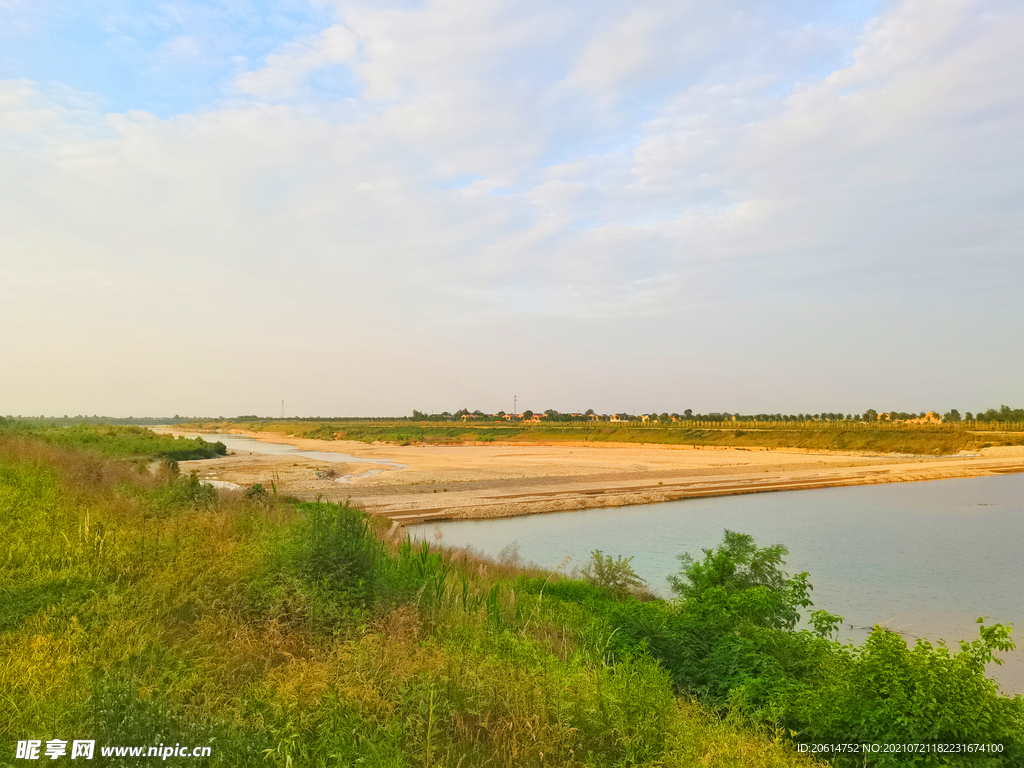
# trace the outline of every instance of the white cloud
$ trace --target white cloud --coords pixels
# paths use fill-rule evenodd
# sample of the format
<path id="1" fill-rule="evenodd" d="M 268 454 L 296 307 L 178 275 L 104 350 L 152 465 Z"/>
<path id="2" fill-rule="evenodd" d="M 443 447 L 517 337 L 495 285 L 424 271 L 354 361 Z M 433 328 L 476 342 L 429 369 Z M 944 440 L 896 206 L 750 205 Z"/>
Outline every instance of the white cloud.
<path id="1" fill-rule="evenodd" d="M 349 62 L 355 56 L 358 46 L 357 38 L 352 31 L 343 25 L 337 24 L 319 34 L 286 45 L 276 53 L 269 55 L 263 67 L 257 70 L 243 73 L 236 78 L 234 85 L 240 91 L 262 98 L 274 99 L 295 96 L 302 88 L 307 76 L 329 65 Z"/>
<path id="2" fill-rule="evenodd" d="M 656 42 L 655 35 L 664 20 L 663 16 L 648 8 L 641 8 L 633 11 L 604 30 L 591 43 L 581 57 L 570 79 L 581 86 L 597 90 L 617 85 L 630 76 L 637 74 L 656 57 Z"/>
<path id="3" fill-rule="evenodd" d="M 622 23 L 618 4 L 597 5 L 592 15 L 541 3 L 442 1 L 403 10 L 344 4 L 333 26 L 287 45 L 235 80 L 231 101 L 208 111 L 166 119 L 143 113 L 103 114 L 92 99 L 22 81 L 0 82 L 0 179 L 0 221 L 5 233 L 0 303 L 45 348 L 66 333 L 100 362 L 82 364 L 95 374 L 117 357 L 101 340 L 115 338 L 120 351 L 143 341 L 117 324 L 146 327 L 173 359 L 223 360 L 255 381 L 275 354 L 331 380 L 303 385 L 315 411 L 328 411 L 338 380 L 359 369 L 348 391 L 368 411 L 398 410 L 402 359 L 411 360 L 425 389 L 473 393 L 512 385 L 499 349 L 522 328 L 531 328 L 531 358 L 553 384 L 621 328 L 658 376 L 681 376 L 663 340 L 706 327 L 696 362 L 715 362 L 716 344 L 736 343 L 744 319 L 763 341 L 793 330 L 793 321 L 772 306 L 791 302 L 836 308 L 798 336 L 826 347 L 858 308 L 915 313 L 932 300 L 985 310 L 1024 278 L 1020 260 L 1024 117 L 1024 15 L 1010 2 L 963 0 L 940 4 L 908 0 L 867 25 L 857 42 L 819 75 L 797 65 L 801 55 L 816 59 L 823 41 L 845 39 L 834 27 L 798 34 L 788 18 L 769 28 L 770 15 L 655 3 L 632 8 Z M 314 74 L 334 65 L 348 66 L 362 91 L 334 103 L 310 86 Z M 12 360 L 50 370 L 27 345 L 10 352 Z M 177 385 L 211 394 L 196 375 L 178 372 Z M 1010 332 L 1004 318 L 984 326 L 1004 344 Z M 452 368 L 471 370 L 472 392 L 460 389 Z M 860 352 L 886 340 L 880 319 Z M 278 373 L 273 384 L 251 390 L 261 398 L 288 378 Z M 785 47 L 775 68 L 771 47 L 763 36 Z M 862 342 L 841 331 L 848 349 Z"/>
<path id="4" fill-rule="evenodd" d="M 29 2 L 29 0 L 0 0 L 0 37 L 29 34 L 37 28 L 47 15 L 46 2 Z"/>
<path id="5" fill-rule="evenodd" d="M 161 45 L 156 55 L 158 59 L 161 59 L 168 63 L 195 66 L 209 61 L 208 55 L 204 41 L 190 35 L 179 35 L 169 39 Z"/>

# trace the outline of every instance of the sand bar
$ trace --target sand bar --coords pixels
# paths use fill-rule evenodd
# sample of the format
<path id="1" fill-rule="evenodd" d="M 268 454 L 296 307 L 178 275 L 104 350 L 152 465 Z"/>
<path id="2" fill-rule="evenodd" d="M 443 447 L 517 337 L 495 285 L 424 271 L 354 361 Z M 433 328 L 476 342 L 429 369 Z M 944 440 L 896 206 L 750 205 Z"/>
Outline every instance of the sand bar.
<path id="1" fill-rule="evenodd" d="M 431 520 L 502 517 L 527 514 L 652 503 L 686 498 L 826 487 L 929 480 L 1024 472 L 1024 446 L 986 448 L 973 455 L 934 457 L 779 449 L 702 447 L 600 443 L 488 443 L 445 445 L 368 444 L 355 441 L 324 441 L 276 434 L 232 432 L 266 442 L 291 445 L 301 450 L 343 453 L 368 461 L 399 462 L 408 468 L 397 470 L 388 464 L 327 462 L 293 455 L 272 456 L 236 451 L 224 458 L 181 463 L 184 470 L 195 470 L 202 477 L 247 487 L 257 482 L 268 486 L 274 476 L 283 492 L 304 499 L 348 500 L 370 513 L 383 515 L 405 524 Z M 163 427 L 162 433 L 192 436 L 198 433 Z"/>

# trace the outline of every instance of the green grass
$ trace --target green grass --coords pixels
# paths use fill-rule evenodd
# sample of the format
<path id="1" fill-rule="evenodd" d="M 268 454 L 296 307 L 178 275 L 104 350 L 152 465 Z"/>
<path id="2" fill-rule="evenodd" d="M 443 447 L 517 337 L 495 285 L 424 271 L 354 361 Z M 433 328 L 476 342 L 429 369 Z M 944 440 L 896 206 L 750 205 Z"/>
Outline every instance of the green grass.
<path id="1" fill-rule="evenodd" d="M 667 425 L 646 426 L 609 424 L 528 425 L 491 423 L 475 424 L 427 424 L 370 420 L 326 421 L 273 421 L 238 421 L 194 422 L 190 427 L 203 430 L 230 429 L 273 433 L 325 440 L 339 439 L 404 444 L 416 443 L 523 442 L 584 442 L 797 449 L 926 455 L 949 455 L 991 446 L 1024 445 L 1024 433 L 992 431 L 987 425 L 975 425 L 977 429 L 961 425 L 936 426 L 926 425 L 870 424 L 847 422 L 806 423 L 779 425 L 767 424 Z"/>
<path id="2" fill-rule="evenodd" d="M 0 746 L 0 765 L 11 760 L 17 739 L 95 738 L 100 745 L 211 745 L 210 765 L 224 766 L 583 767 L 592 766 L 808 766 L 819 764 L 795 751 L 796 741 L 958 740 L 1004 742 L 1006 755 L 969 762 L 977 768 L 1012 766 L 1024 755 L 1024 700 L 1001 697 L 984 675 L 986 653 L 999 629 L 955 654 L 925 645 L 909 649 L 895 636 L 878 629 L 863 648 L 842 647 L 806 630 L 784 630 L 751 622 L 766 595 L 755 590 L 732 596 L 713 591 L 684 603 L 636 599 L 584 581 L 387 538 L 388 521 L 335 504 L 285 502 L 279 492 L 221 495 L 166 463 L 157 474 L 139 470 L 135 444 L 105 431 L 106 449 L 58 446 L 45 437 L 0 435 Z M 910 765 L 881 758 L 867 765 Z M 914 764 L 945 765 L 929 757 Z"/>
<path id="3" fill-rule="evenodd" d="M 179 461 L 183 460 L 212 458 L 227 453 L 223 443 L 205 441 L 201 438 L 174 437 L 167 435 L 160 435 L 144 427 L 128 425 L 88 424 L 58 425 L 49 420 L 0 419 L 0 436 L 22 436 L 56 445 L 87 450 L 107 457 L 162 458 Z"/>
<path id="4" fill-rule="evenodd" d="M 137 445 L 103 432 L 110 445 L 70 448 L 48 438 L 0 435 L 0 726 L 0 765 L 12 762 L 17 739 L 95 738 L 99 745 L 210 744 L 213 755 L 203 764 L 223 766 L 630 766 L 807 766 L 813 763 L 750 723 L 729 721 L 676 694 L 669 673 L 642 648 L 607 656 L 610 628 L 603 617 L 517 587 L 518 572 L 492 563 L 450 557 L 420 547 L 385 543 L 380 536 L 384 522 L 336 505 L 284 503 L 272 495 L 215 496 L 193 478 L 143 472 L 131 461 L 101 458 L 102 453 L 136 456 Z"/>

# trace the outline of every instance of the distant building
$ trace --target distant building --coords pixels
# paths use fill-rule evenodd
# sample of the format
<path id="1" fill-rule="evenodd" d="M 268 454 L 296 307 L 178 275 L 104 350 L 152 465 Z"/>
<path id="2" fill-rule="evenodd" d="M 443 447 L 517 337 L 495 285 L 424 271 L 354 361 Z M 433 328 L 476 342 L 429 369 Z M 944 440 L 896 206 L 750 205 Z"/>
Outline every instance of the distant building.
<path id="1" fill-rule="evenodd" d="M 940 415 L 933 411 L 930 411 L 923 416 L 913 419 L 907 420 L 906 423 L 911 424 L 941 424 L 942 420 Z"/>

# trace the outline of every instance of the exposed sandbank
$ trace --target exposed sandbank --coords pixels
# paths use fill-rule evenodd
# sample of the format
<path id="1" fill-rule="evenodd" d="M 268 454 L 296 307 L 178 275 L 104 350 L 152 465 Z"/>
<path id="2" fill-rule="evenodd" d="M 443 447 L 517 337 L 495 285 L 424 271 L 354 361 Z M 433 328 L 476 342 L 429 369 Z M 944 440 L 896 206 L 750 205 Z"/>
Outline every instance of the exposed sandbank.
<path id="1" fill-rule="evenodd" d="M 489 443 L 446 445 L 367 444 L 354 441 L 325 441 L 267 433 L 230 432 L 266 442 L 292 445 L 300 449 L 346 453 L 364 460 L 402 463 L 408 467 L 398 471 L 386 464 L 342 464 L 295 456 L 250 454 L 240 450 L 227 457 L 186 463 L 203 477 L 248 486 L 258 482 L 268 485 L 275 474 L 282 492 L 302 498 L 347 499 L 365 510 L 407 524 L 426 520 L 484 518 L 661 502 L 675 499 L 810 488 L 929 480 L 1024 472 L 1024 446 L 985 448 L 976 455 L 933 457 L 783 449 L 761 449 L 601 443 Z M 331 469 L 346 479 L 342 484 L 323 475 Z M 162 427 L 159 432 L 190 435 L 197 433 Z"/>

